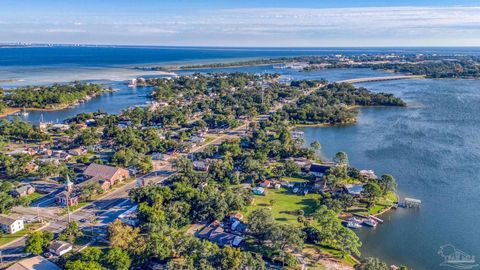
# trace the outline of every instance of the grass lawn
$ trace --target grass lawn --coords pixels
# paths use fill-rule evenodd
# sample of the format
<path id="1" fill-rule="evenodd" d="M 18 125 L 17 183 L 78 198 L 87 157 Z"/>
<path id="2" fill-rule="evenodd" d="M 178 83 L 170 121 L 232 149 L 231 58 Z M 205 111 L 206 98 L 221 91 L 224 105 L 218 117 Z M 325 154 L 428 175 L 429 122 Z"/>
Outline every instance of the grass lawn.
<path id="1" fill-rule="evenodd" d="M 29 224 L 25 224 L 25 228 L 22 230 L 13 234 L 2 234 L 0 237 L 0 246 L 8 243 L 28 234 L 41 227 L 43 225 L 40 223 L 31 223 Z"/>
<path id="2" fill-rule="evenodd" d="M 255 209 L 263 207 L 270 208 L 276 221 L 290 223 L 288 224 L 298 225 L 297 217 L 298 217 L 297 210 L 303 210 L 306 216 L 307 215 L 311 214 L 314 210 L 316 202 L 320 195 L 318 194 L 307 194 L 306 196 L 293 194 L 289 191 L 283 188 L 278 190 L 272 189 L 267 189 L 267 196 L 254 195 L 254 200 L 251 206 L 247 207 L 246 216 Z M 270 205 L 271 200 L 273 200 L 273 205 Z"/>
<path id="3" fill-rule="evenodd" d="M 364 216 L 377 214 L 390 207 L 394 204 L 397 200 L 396 194 L 393 192 L 389 192 L 387 195 L 378 199 L 377 200 L 373 206 L 369 209 L 366 208 L 366 203 L 360 203 L 354 207 L 354 210 L 348 212 L 359 214 Z"/>
<path id="4" fill-rule="evenodd" d="M 325 246 L 316 245 L 312 244 L 306 244 L 303 251 L 306 252 L 314 250 L 318 250 L 322 253 L 328 254 L 329 255 L 341 261 L 346 264 L 353 266 L 357 264 L 357 262 L 351 255 L 347 255 L 344 259 L 343 257 L 342 259 L 341 252 L 335 249 Z"/>
<path id="5" fill-rule="evenodd" d="M 39 198 L 44 196 L 44 194 L 39 194 L 41 193 L 34 192 L 34 193 L 27 195 L 26 198 L 30 200 L 31 201 L 32 201 Z"/>
<path id="6" fill-rule="evenodd" d="M 283 182 L 284 181 L 291 182 L 297 182 L 301 183 L 305 182 L 309 182 L 309 180 L 303 178 L 293 177 L 282 177 Z"/>

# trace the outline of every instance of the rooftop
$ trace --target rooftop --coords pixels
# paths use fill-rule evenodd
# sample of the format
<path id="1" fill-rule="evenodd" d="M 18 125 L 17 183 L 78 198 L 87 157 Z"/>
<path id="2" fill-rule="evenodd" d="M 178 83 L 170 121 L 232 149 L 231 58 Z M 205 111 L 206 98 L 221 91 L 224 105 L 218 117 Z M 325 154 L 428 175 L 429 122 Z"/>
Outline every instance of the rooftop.
<path id="1" fill-rule="evenodd" d="M 24 259 L 7 268 L 7 270 L 60 270 L 60 269 L 57 265 L 46 259 L 40 256 L 35 256 L 30 258 Z"/>
<path id="2" fill-rule="evenodd" d="M 91 177 L 95 177 L 105 179 L 110 179 L 120 170 L 125 170 L 120 168 L 94 163 L 91 163 L 85 170 L 83 174 Z"/>
<path id="3" fill-rule="evenodd" d="M 14 223 L 14 222 L 18 220 L 4 215 L 0 215 L 0 224 L 9 226 Z"/>

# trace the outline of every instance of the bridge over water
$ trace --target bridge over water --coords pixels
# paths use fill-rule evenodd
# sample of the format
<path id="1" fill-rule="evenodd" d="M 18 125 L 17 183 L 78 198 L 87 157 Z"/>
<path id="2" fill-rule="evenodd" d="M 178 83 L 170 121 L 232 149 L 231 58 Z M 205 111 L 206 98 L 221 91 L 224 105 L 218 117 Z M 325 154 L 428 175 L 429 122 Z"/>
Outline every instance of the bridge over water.
<path id="1" fill-rule="evenodd" d="M 399 75 L 397 76 L 392 76 L 374 77 L 360 78 L 352 79 L 337 81 L 337 83 L 353 83 L 351 84 L 358 83 L 372 82 L 383 81 L 395 80 L 412 79 L 421 79 L 426 77 L 422 75 Z"/>

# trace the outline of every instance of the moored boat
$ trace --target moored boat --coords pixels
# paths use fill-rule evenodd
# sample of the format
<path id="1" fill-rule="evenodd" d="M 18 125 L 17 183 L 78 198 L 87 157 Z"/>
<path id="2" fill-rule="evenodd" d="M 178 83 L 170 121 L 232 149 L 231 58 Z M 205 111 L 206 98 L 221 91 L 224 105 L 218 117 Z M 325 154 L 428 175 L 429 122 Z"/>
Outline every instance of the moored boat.
<path id="1" fill-rule="evenodd" d="M 362 225 L 355 221 L 348 221 L 346 224 L 347 227 L 353 229 L 357 229 L 362 227 Z"/>
<path id="2" fill-rule="evenodd" d="M 363 225 L 364 224 L 370 227 L 375 227 L 377 226 L 377 222 L 374 220 L 370 218 L 366 219 L 363 221 Z"/>

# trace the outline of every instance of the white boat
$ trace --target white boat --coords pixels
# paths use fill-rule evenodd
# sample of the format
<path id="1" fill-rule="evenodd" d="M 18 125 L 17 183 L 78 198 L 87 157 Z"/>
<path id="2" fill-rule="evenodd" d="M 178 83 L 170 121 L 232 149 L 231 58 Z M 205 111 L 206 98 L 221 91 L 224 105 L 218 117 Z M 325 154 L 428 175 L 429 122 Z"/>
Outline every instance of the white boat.
<path id="1" fill-rule="evenodd" d="M 349 228 L 353 229 L 357 229 L 362 227 L 362 225 L 355 221 L 348 221 L 346 225 Z"/>
<path id="2" fill-rule="evenodd" d="M 362 219 L 356 218 L 357 217 L 352 217 L 347 220 L 349 221 L 355 222 L 361 224 L 362 223 Z"/>
<path id="3" fill-rule="evenodd" d="M 29 115 L 29 113 L 24 109 L 26 108 L 24 108 L 21 113 L 21 115 L 25 117 Z"/>
<path id="4" fill-rule="evenodd" d="M 377 222 L 374 220 L 370 218 L 366 219 L 362 222 L 366 225 L 370 227 L 375 227 L 377 226 Z"/>
<path id="5" fill-rule="evenodd" d="M 130 81 L 128 85 L 128 87 L 136 87 L 137 85 L 137 79 L 134 79 L 130 80 Z"/>

